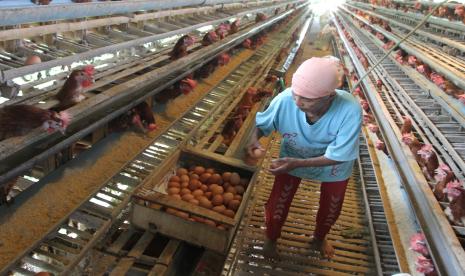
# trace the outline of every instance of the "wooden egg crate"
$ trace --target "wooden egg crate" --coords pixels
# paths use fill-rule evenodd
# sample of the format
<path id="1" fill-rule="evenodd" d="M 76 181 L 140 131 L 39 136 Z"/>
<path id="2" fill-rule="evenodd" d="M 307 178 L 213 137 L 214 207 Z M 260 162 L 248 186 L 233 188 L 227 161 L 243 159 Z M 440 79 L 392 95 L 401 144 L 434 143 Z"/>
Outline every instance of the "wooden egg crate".
<path id="1" fill-rule="evenodd" d="M 226 157 L 229 159 L 236 159 L 239 163 L 244 157 L 244 148 L 249 141 L 255 126 L 255 117 L 256 113 L 262 111 L 267 104 L 271 101 L 272 97 L 267 97 L 263 98 L 258 102 L 252 105 L 246 117 L 241 120 L 237 118 L 244 98 L 247 95 L 243 94 L 243 97 L 236 100 L 234 105 L 229 108 L 220 118 L 211 123 L 203 129 L 202 128 L 192 135 L 191 139 L 188 144 L 188 148 L 200 151 L 205 151 L 215 155 Z M 225 133 L 231 133 L 231 128 L 238 128 L 233 124 L 238 121 L 242 121 L 239 129 L 235 130 L 233 135 L 225 136 Z M 274 89 L 275 85 L 273 84 L 258 86 L 263 89 L 275 92 Z"/>
<path id="2" fill-rule="evenodd" d="M 221 160 L 206 152 L 201 152 L 184 149 L 178 151 L 162 165 L 162 167 L 144 181 L 140 188 L 138 188 L 133 196 L 133 207 L 131 213 L 132 224 L 139 228 L 156 231 L 169 236 L 222 253 L 226 254 L 244 211 L 252 189 L 252 185 L 255 181 L 256 173 L 248 167 L 225 159 Z M 179 168 L 192 168 L 201 166 L 205 169 L 212 168 L 220 175 L 221 181 L 211 176 L 200 174 L 199 179 L 190 172 L 183 177 Z M 173 176 L 186 180 L 185 176 L 189 177 L 189 184 L 183 188 L 177 190 L 169 189 L 178 187 L 172 181 L 178 179 Z M 234 181 L 230 176 L 230 182 L 223 181 L 223 172 L 234 172 L 239 174 L 239 183 L 237 183 L 237 174 Z M 218 208 L 211 208 L 206 201 L 208 191 L 222 195 L 223 203 L 212 195 L 209 198 L 209 202 Z M 227 192 L 233 195 L 233 199 L 229 199 L 226 203 Z M 201 183 L 200 188 L 196 189 L 198 183 L 192 180 L 197 179 Z M 200 189 L 203 193 L 202 196 L 193 192 Z M 192 197 L 184 196 L 187 194 L 192 195 L 198 202 L 192 201 Z M 221 194 L 218 187 L 222 187 L 225 192 Z M 238 200 L 237 194 L 241 195 Z M 233 200 L 237 200 L 231 205 Z"/>

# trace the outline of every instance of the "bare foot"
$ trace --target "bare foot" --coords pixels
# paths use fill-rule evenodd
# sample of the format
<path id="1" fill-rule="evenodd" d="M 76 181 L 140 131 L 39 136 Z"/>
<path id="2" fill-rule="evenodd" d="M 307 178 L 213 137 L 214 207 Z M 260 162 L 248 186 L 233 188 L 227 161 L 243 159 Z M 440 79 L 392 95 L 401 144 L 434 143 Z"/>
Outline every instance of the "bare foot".
<path id="1" fill-rule="evenodd" d="M 314 238 L 312 242 L 310 244 L 310 248 L 314 250 L 320 251 L 321 256 L 324 258 L 326 258 L 331 259 L 333 256 L 334 258 L 335 250 L 333 246 L 332 246 L 326 238 L 323 240 L 322 241 L 315 238 Z"/>
<path id="2" fill-rule="evenodd" d="M 277 241 L 273 241 L 268 239 L 265 239 L 265 242 L 263 248 L 263 254 L 266 260 L 267 259 L 272 259 L 279 260 L 279 255 L 277 251 Z"/>

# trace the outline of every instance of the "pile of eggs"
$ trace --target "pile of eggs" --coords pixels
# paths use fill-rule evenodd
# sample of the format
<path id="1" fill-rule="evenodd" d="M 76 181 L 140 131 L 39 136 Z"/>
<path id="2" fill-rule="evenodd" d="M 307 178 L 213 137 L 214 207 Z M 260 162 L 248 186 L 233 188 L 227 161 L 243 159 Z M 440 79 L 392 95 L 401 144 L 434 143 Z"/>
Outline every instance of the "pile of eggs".
<path id="1" fill-rule="evenodd" d="M 200 166 L 194 166 L 189 169 L 183 168 L 178 168 L 175 175 L 170 177 L 167 187 L 167 192 L 170 197 L 185 201 L 214 211 L 223 215 L 233 218 L 241 203 L 242 197 L 247 187 L 248 179 L 241 178 L 239 174 L 235 172 L 223 172 L 221 174 L 212 168 L 207 168 Z M 187 213 L 173 209 L 167 208 L 167 212 L 183 218 L 213 226 L 223 230 L 227 228 L 224 225 L 218 224 L 211 220 L 191 215 Z"/>

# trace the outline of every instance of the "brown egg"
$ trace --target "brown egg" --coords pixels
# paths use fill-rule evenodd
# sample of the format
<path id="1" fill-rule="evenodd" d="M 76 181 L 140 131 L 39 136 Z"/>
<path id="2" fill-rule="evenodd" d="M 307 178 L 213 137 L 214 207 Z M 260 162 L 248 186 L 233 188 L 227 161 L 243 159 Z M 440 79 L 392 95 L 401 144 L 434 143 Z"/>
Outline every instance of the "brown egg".
<path id="1" fill-rule="evenodd" d="M 222 230 L 226 230 L 226 229 L 223 225 L 219 225 L 218 224 L 217 229 Z"/>
<path id="2" fill-rule="evenodd" d="M 182 182 L 181 184 L 181 188 L 188 188 L 189 184 L 188 180 L 187 182 Z"/>
<path id="3" fill-rule="evenodd" d="M 189 214 L 185 212 L 179 211 L 178 210 L 175 214 L 175 215 L 185 219 L 188 219 L 189 218 Z"/>
<path id="4" fill-rule="evenodd" d="M 213 196 L 221 194 L 223 194 L 224 190 L 223 187 L 219 186 L 217 186 L 210 189 L 210 192 L 211 190 Z"/>
<path id="5" fill-rule="evenodd" d="M 226 189 L 226 193 L 227 192 L 231 193 L 235 195 L 237 192 L 234 186 L 230 186 Z"/>
<path id="6" fill-rule="evenodd" d="M 204 223 L 210 226 L 215 227 L 216 227 L 216 223 L 214 221 L 207 219 L 205 219 Z"/>
<path id="7" fill-rule="evenodd" d="M 168 189 L 168 193 L 169 195 L 178 194 L 180 193 L 180 189 L 175 187 L 170 188 Z"/>
<path id="8" fill-rule="evenodd" d="M 233 211 L 229 209 L 225 209 L 227 210 L 223 211 L 223 214 L 229 217 L 234 218 L 235 214 L 234 211 Z"/>
<path id="9" fill-rule="evenodd" d="M 219 206 L 215 206 L 211 209 L 219 213 L 223 213 L 226 209 L 225 205 L 217 205 Z"/>
<path id="10" fill-rule="evenodd" d="M 241 201 L 242 197 L 241 195 L 236 195 L 238 194 L 234 195 L 234 199 L 240 201 Z"/>
<path id="11" fill-rule="evenodd" d="M 214 206 L 218 206 L 223 204 L 223 196 L 221 194 L 218 194 L 214 195 L 211 201 Z"/>
<path id="12" fill-rule="evenodd" d="M 175 175 L 171 177 L 170 177 L 169 181 L 172 182 L 181 182 L 181 180 L 179 176 Z"/>
<path id="13" fill-rule="evenodd" d="M 182 199 L 180 194 L 173 194 L 169 196 L 172 198 L 173 198 L 181 200 Z"/>
<path id="14" fill-rule="evenodd" d="M 205 222 L 205 219 L 201 217 L 197 216 L 192 216 L 193 219 L 198 222 L 203 223 Z"/>
<path id="15" fill-rule="evenodd" d="M 172 208 L 166 208 L 166 212 L 170 214 L 176 214 L 177 210 Z"/>
<path id="16" fill-rule="evenodd" d="M 243 194 L 245 190 L 243 186 L 239 185 L 235 186 L 235 187 L 237 194 L 241 195 Z"/>
<path id="17" fill-rule="evenodd" d="M 188 170 L 184 168 L 178 168 L 176 172 L 177 175 L 179 176 L 186 175 L 188 174 Z"/>
<path id="18" fill-rule="evenodd" d="M 202 198 L 197 199 L 199 200 L 199 205 L 205 208 L 211 209 L 212 207 L 212 202 L 211 204 L 210 200 L 207 199 L 202 197 Z"/>
<path id="19" fill-rule="evenodd" d="M 227 205 L 230 201 L 234 199 L 234 194 L 229 192 L 227 192 L 223 194 L 223 200 L 225 205 Z"/>
<path id="20" fill-rule="evenodd" d="M 200 188 L 200 184 L 201 185 L 199 181 L 195 179 L 191 179 L 193 180 L 190 180 L 189 185 L 189 189 L 192 190 L 192 191 L 197 189 Z"/>
<path id="21" fill-rule="evenodd" d="M 201 174 L 205 173 L 205 168 L 201 166 L 197 166 L 194 168 L 194 172 L 198 175 L 202 175 Z"/>
<path id="22" fill-rule="evenodd" d="M 181 188 L 181 184 L 178 182 L 169 182 L 168 184 L 168 188 L 173 188 L 173 187 L 177 188 Z"/>
<path id="23" fill-rule="evenodd" d="M 204 192 L 200 189 L 197 189 L 193 191 L 192 194 L 195 198 L 200 197 L 198 196 L 203 196 Z"/>
<path id="24" fill-rule="evenodd" d="M 228 190 L 226 189 L 231 186 L 229 182 L 227 182 L 223 184 L 223 186 L 224 190 Z"/>
<path id="25" fill-rule="evenodd" d="M 186 174 L 180 176 L 180 181 L 183 182 L 189 182 L 190 180 L 189 176 Z"/>
<path id="26" fill-rule="evenodd" d="M 212 192 L 208 191 L 210 192 L 205 192 L 204 194 L 206 198 L 211 199 L 212 197 Z"/>
<path id="27" fill-rule="evenodd" d="M 198 174 L 193 173 L 189 175 L 190 179 L 194 179 L 198 180 L 200 178 Z"/>
<path id="28" fill-rule="evenodd" d="M 213 175 L 209 173 L 203 173 L 202 175 L 201 173 L 199 180 L 203 183 L 207 183 L 208 179 Z"/>
<path id="29" fill-rule="evenodd" d="M 238 200 L 231 200 L 228 204 L 228 209 L 230 209 L 234 211 L 236 211 L 238 209 L 240 205 L 240 201 Z"/>
<path id="30" fill-rule="evenodd" d="M 207 168 L 205 172 L 212 174 L 216 173 L 215 172 L 214 168 Z"/>
<path id="31" fill-rule="evenodd" d="M 210 178 L 208 179 L 208 183 L 213 184 L 213 183 L 221 185 L 223 182 L 221 175 L 217 174 L 212 174 Z"/>
<path id="32" fill-rule="evenodd" d="M 266 151 L 262 149 L 257 148 L 253 150 L 253 157 L 258 159 L 264 157 L 266 152 Z"/>
<path id="33" fill-rule="evenodd" d="M 231 172 L 225 172 L 222 174 L 222 178 L 224 182 L 229 182 L 231 174 Z"/>
<path id="34" fill-rule="evenodd" d="M 182 188 L 180 192 L 181 196 L 185 195 L 186 194 L 190 194 L 191 193 L 190 189 L 186 188 Z"/>
<path id="35" fill-rule="evenodd" d="M 203 184 L 200 186 L 200 189 L 205 192 L 208 191 L 208 186 Z"/>
<path id="36" fill-rule="evenodd" d="M 191 194 L 185 194 L 182 196 L 182 200 L 189 202 L 191 199 L 194 199 L 194 196 Z"/>
<path id="37" fill-rule="evenodd" d="M 196 204 L 194 205 L 199 205 L 199 200 L 198 200 L 194 198 L 194 199 L 189 200 L 189 203 Z"/>
<path id="38" fill-rule="evenodd" d="M 230 184 L 234 186 L 239 184 L 240 182 L 240 175 L 237 173 L 232 173 L 230 179 L 230 181 L 228 182 L 232 183 Z"/>

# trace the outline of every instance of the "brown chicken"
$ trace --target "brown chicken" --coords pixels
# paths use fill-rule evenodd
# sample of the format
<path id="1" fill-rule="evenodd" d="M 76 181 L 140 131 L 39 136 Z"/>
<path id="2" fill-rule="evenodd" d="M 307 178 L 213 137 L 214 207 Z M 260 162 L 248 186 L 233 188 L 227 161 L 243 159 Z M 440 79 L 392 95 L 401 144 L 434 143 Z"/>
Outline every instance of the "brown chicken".
<path id="1" fill-rule="evenodd" d="M 187 35 L 183 35 L 177 42 L 173 48 L 172 52 L 170 53 L 171 59 L 175 60 L 185 56 L 189 53 L 187 50 L 189 46 L 192 46 L 195 42 L 195 41 L 194 37 Z"/>
<path id="2" fill-rule="evenodd" d="M 221 23 L 215 30 L 216 35 L 217 35 L 220 40 L 225 38 L 228 33 L 229 32 L 231 27 L 229 23 Z"/>
<path id="3" fill-rule="evenodd" d="M 152 109 L 150 107 L 147 103 L 147 102 L 144 101 L 134 107 L 134 111 L 139 117 L 140 124 L 142 124 L 143 129 L 144 129 L 149 132 L 157 129 L 157 124 L 156 126 L 155 120 Z M 136 119 L 136 123 L 138 123 L 137 121 L 137 117 Z"/>
<path id="4" fill-rule="evenodd" d="M 236 19 L 230 26 L 230 28 L 228 34 L 230 35 L 238 32 L 239 30 L 240 19 Z"/>
<path id="5" fill-rule="evenodd" d="M 12 137 L 21 136 L 26 134 L 32 130 L 39 127 L 51 133 L 57 130 L 61 131 L 63 133 L 69 124 L 71 117 L 68 113 L 64 111 L 58 113 L 54 111 L 46 110 L 30 105 L 9 105 L 11 106 L 6 106 L 0 109 L 0 141 Z"/>
<path id="6" fill-rule="evenodd" d="M 419 163 L 421 167 L 422 165 L 422 161 L 421 157 L 418 153 L 418 151 L 422 149 L 423 144 L 417 140 L 417 138 L 411 133 L 407 133 L 402 135 L 402 142 L 404 142 L 409 148 L 411 152 L 414 156 L 418 164 Z"/>
<path id="7" fill-rule="evenodd" d="M 202 45 L 204 46 L 208 46 L 220 40 L 216 32 L 214 31 L 210 31 L 205 34 L 202 40 Z"/>
<path id="8" fill-rule="evenodd" d="M 263 21 L 267 19 L 267 16 L 265 14 L 261 13 L 257 13 L 256 15 L 255 22 L 257 23 Z"/>
<path id="9" fill-rule="evenodd" d="M 434 187 L 433 192 L 437 200 L 442 201 L 446 200 L 445 199 L 445 195 L 444 190 L 446 186 L 446 184 L 455 179 L 455 175 L 454 174 L 449 167 L 445 164 L 440 164 L 438 168 L 435 171 L 435 177 L 436 183 Z"/>
<path id="10" fill-rule="evenodd" d="M 421 163 L 423 166 L 422 170 L 426 177 L 430 180 L 434 179 L 434 174 L 435 170 L 439 167 L 439 162 L 436 153 L 435 153 L 431 144 L 426 144 L 421 147 L 421 149 L 417 152 L 420 156 L 422 160 Z"/>
<path id="11" fill-rule="evenodd" d="M 407 116 L 403 116 L 404 122 L 403 120 L 403 124 L 401 128 L 401 134 L 404 134 L 411 133 L 412 129 L 412 125 L 411 118 Z"/>
<path id="12" fill-rule="evenodd" d="M 51 4 L 49 3 L 53 1 L 51 0 L 31 0 L 31 2 L 36 4 L 39 5 L 46 5 Z"/>
<path id="13" fill-rule="evenodd" d="M 71 107 L 85 99 L 85 95 L 82 95 L 83 89 L 92 85 L 93 81 L 93 76 L 94 70 L 93 66 L 88 65 L 82 69 L 72 71 L 70 75 L 56 96 L 60 103 L 52 109 L 55 111 L 60 111 L 65 110 Z"/>

